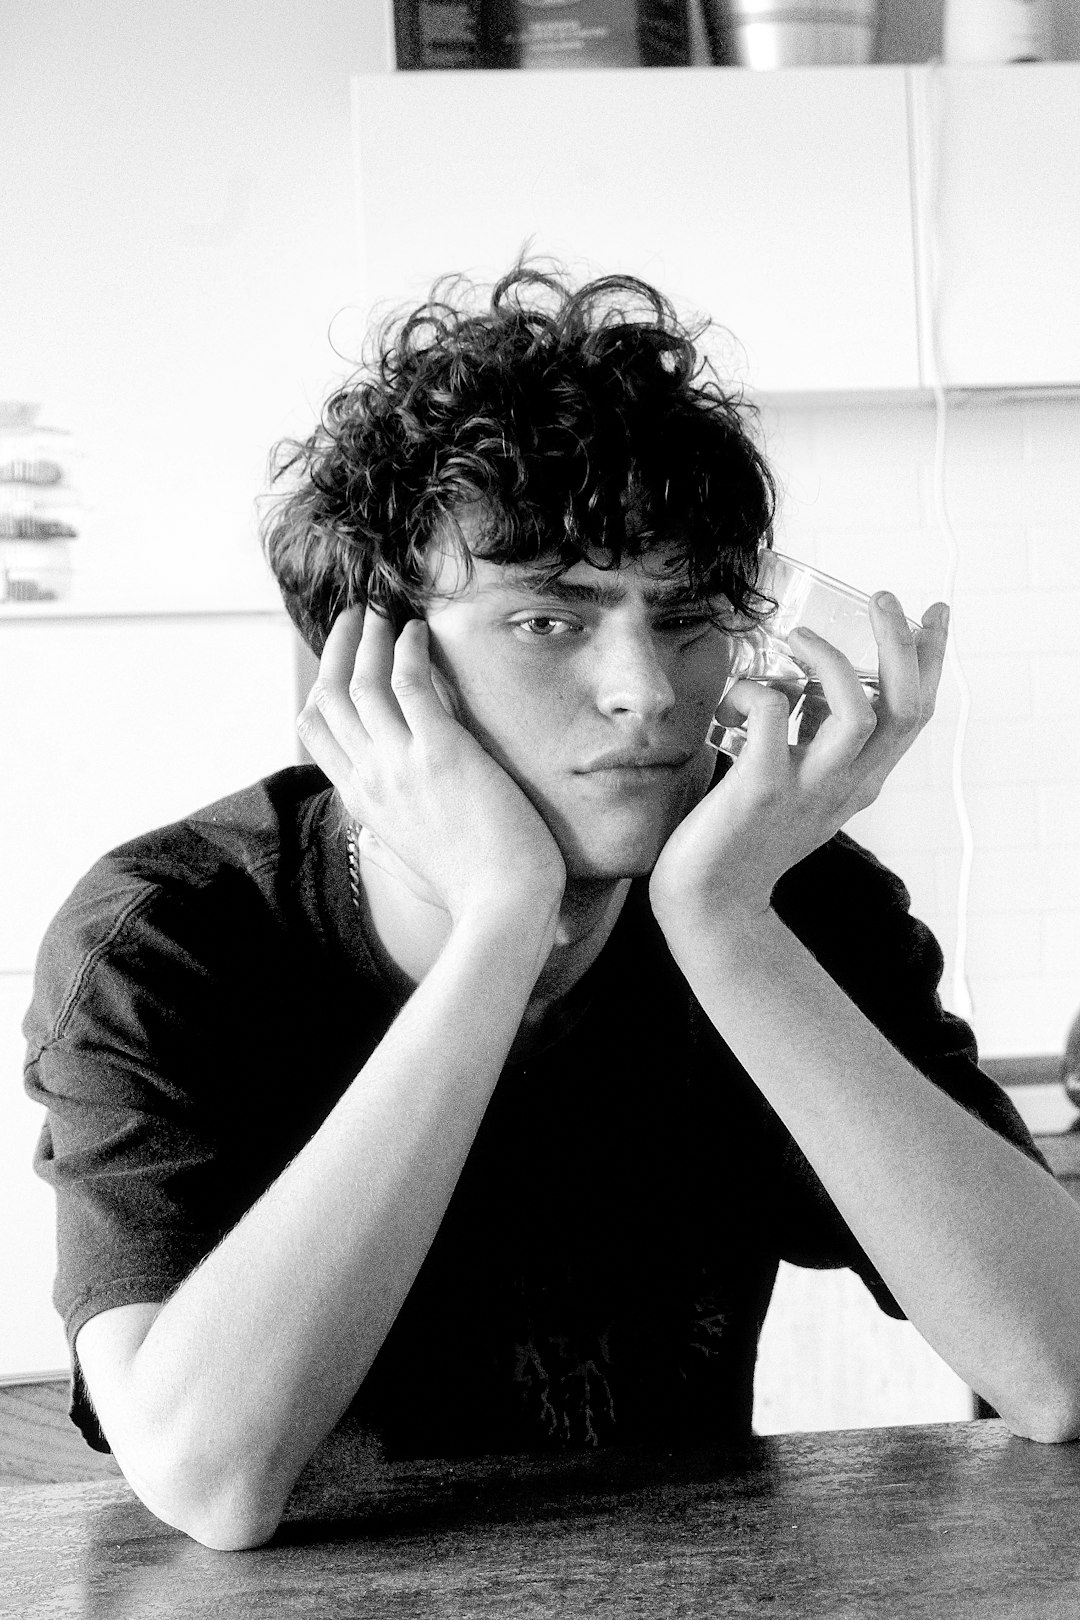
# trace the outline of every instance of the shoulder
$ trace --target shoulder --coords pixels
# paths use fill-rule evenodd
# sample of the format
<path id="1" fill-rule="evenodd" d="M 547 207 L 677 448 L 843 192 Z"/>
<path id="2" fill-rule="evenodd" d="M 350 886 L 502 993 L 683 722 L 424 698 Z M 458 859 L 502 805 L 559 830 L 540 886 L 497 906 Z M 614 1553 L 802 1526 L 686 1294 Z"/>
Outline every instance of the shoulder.
<path id="1" fill-rule="evenodd" d="M 33 1001 L 25 1030 L 32 1049 L 62 1035 L 79 1006 L 92 999 L 101 1010 L 125 978 L 162 988 L 185 980 L 190 986 L 232 962 L 231 979 L 239 962 L 259 955 L 259 940 L 274 930 L 282 885 L 301 864 L 330 796 L 324 777 L 313 768 L 297 768 L 266 779 L 171 824 L 145 833 L 105 854 L 81 878 L 48 927 L 38 954 Z"/>
<path id="2" fill-rule="evenodd" d="M 816 910 L 824 904 L 831 908 L 839 906 L 845 911 L 887 908 L 907 912 L 910 907 L 910 894 L 902 879 L 869 850 L 841 831 L 785 874 L 778 884 L 773 899 L 776 907 L 791 925 L 806 913 Z"/>
<path id="3" fill-rule="evenodd" d="M 832 970 L 842 962 L 850 962 L 855 969 L 872 963 L 883 964 L 898 952 L 905 959 L 918 958 L 936 978 L 942 970 L 940 950 L 928 928 L 911 914 L 911 896 L 902 878 L 847 834 L 839 833 L 785 874 L 772 894 L 773 907 L 790 929 Z"/>
<path id="4" fill-rule="evenodd" d="M 911 912 L 911 895 L 901 878 L 850 836 L 840 833 L 783 876 L 772 897 L 777 914 L 849 995 L 909 1057 L 919 1051 L 946 1048 L 974 1056 L 974 1038 L 966 1023 L 943 1010 L 938 991 L 944 968 L 942 948 L 928 926 Z"/>

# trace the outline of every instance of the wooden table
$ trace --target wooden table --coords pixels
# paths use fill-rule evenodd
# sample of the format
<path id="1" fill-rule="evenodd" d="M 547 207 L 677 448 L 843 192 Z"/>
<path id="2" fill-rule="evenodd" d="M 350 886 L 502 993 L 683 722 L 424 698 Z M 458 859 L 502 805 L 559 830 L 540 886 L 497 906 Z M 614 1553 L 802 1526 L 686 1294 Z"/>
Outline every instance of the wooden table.
<path id="1" fill-rule="evenodd" d="M 679 1459 L 628 1454 L 549 1463 L 517 1459 L 383 1467 L 324 1497 L 320 1513 L 288 1522 L 266 1548 L 240 1553 L 211 1552 L 154 1520 L 122 1481 L 12 1488 L 0 1494 L 0 1614 L 25 1620 L 78 1616 L 153 1620 L 159 1616 L 268 1617 L 443 1617 L 447 1620 L 663 1619 L 696 1616 L 847 1620 L 933 1616 L 935 1620 L 1075 1620 L 1080 1611 L 1080 1444 L 1043 1446 L 1014 1439 L 999 1421 L 760 1438 L 744 1450 Z"/>

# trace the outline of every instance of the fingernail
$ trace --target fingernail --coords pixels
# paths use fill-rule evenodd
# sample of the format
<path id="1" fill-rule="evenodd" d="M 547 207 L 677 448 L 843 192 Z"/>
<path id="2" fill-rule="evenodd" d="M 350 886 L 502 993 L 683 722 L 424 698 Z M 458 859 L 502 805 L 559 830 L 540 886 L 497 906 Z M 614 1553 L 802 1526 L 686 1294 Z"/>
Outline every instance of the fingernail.
<path id="1" fill-rule="evenodd" d="M 874 599 L 878 606 L 886 611 L 896 613 L 902 612 L 901 605 L 898 600 L 891 592 L 885 591 L 876 592 Z"/>

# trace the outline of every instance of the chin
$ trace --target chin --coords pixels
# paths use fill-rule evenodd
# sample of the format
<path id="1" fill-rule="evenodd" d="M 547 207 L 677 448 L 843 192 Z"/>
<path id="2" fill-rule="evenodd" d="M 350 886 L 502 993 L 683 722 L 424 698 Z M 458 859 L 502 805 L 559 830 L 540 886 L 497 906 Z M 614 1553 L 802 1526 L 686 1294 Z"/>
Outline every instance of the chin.
<path id="1" fill-rule="evenodd" d="M 562 852 L 569 880 L 616 881 L 647 876 L 651 874 L 666 840 L 666 834 L 641 840 L 626 841 L 618 844 L 591 845 L 585 841 L 577 841 L 570 849 L 563 845 Z"/>

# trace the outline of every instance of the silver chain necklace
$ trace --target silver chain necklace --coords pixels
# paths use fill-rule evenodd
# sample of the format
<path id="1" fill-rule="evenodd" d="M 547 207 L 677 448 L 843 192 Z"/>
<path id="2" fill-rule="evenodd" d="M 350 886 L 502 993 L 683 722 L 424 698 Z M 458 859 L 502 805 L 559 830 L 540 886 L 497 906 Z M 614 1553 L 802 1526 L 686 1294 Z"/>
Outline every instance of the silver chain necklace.
<path id="1" fill-rule="evenodd" d="M 361 912 L 361 897 L 360 858 L 357 834 L 354 826 L 350 825 L 346 835 L 348 873 L 350 890 L 354 907 L 358 913 Z"/>

